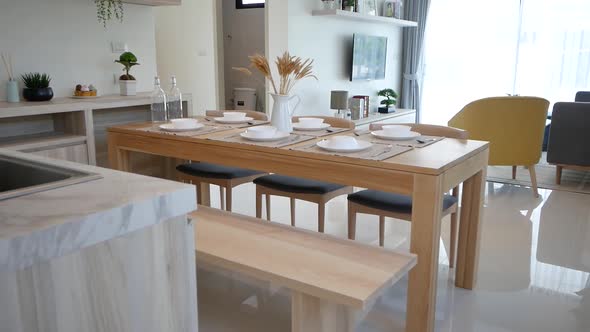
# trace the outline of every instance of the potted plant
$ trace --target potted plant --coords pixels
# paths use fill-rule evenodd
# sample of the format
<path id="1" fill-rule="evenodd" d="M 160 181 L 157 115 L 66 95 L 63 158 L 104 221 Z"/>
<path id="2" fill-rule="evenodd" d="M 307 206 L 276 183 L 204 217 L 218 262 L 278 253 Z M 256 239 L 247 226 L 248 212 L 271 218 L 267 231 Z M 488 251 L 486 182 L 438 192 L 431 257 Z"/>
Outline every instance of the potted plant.
<path id="1" fill-rule="evenodd" d="M 49 87 L 51 80 L 50 76 L 46 74 L 34 73 L 28 73 L 21 76 L 24 83 L 23 96 L 26 100 L 31 101 L 50 101 L 53 97 L 53 91 L 51 87 Z"/>
<path id="2" fill-rule="evenodd" d="M 343 10 L 348 11 L 354 12 L 355 10 L 355 0 L 343 0 Z"/>
<path id="3" fill-rule="evenodd" d="M 121 64 L 124 66 L 123 71 L 127 73 L 120 76 L 119 80 L 120 88 L 120 94 L 123 96 L 131 96 L 136 95 L 136 81 L 135 77 L 130 74 L 130 70 L 133 66 L 140 65 L 137 61 L 137 57 L 133 53 L 129 52 L 124 52 L 126 53 L 121 54 L 118 60 L 114 61 Z"/>
<path id="4" fill-rule="evenodd" d="M 122 0 L 94 0 L 97 8 L 97 19 L 106 29 L 108 21 L 114 18 L 118 20 L 119 22 L 123 22 L 124 11 L 123 4 Z"/>
<path id="5" fill-rule="evenodd" d="M 396 92 L 392 89 L 385 89 L 378 91 L 378 96 L 387 98 L 380 102 L 381 105 L 384 105 L 384 107 L 379 107 L 378 111 L 380 112 L 378 113 L 391 113 L 395 112 L 395 108 L 392 106 L 396 105 L 398 96 Z"/>

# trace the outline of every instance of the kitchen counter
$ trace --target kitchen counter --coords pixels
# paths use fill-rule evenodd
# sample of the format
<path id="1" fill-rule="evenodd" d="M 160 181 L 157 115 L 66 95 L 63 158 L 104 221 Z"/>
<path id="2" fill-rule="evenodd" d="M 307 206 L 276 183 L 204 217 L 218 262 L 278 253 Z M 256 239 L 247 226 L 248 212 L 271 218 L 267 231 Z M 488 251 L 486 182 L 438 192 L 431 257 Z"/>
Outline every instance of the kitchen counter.
<path id="1" fill-rule="evenodd" d="M 187 213 L 196 209 L 195 186 L 85 165 L 0 149 L 2 155 L 50 164 L 96 175 L 88 181 L 0 201 L 0 323 L 0 332 L 70 332 L 129 331 L 133 332 L 198 331 L 194 231 L 194 222 L 187 217 Z"/>
<path id="2" fill-rule="evenodd" d="M 0 271 L 21 269 L 40 261 L 49 260 L 80 249 L 151 226 L 166 220 L 186 214 L 196 209 L 195 194 L 195 187 L 176 182 L 61 161 L 0 149 L 0 153 L 30 160 L 49 161 L 53 164 L 78 170 L 101 174 L 101 179 L 11 199 L 0 201 Z"/>

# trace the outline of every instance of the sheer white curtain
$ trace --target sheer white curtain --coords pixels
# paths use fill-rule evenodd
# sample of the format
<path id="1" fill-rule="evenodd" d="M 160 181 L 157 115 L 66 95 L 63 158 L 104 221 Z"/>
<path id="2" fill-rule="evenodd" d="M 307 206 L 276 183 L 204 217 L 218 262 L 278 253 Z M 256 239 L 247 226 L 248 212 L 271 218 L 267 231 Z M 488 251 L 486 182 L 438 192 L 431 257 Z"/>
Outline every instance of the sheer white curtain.
<path id="1" fill-rule="evenodd" d="M 575 92 L 579 90 L 590 90 L 590 0 L 523 0 L 522 13 L 522 25 L 519 44 L 520 48 L 516 77 L 515 92 L 524 95 L 535 95 L 543 97 L 553 102 L 564 101 L 573 101 Z"/>
<path id="2" fill-rule="evenodd" d="M 590 19 L 590 0 L 563 0 L 559 1 L 539 0 L 498 0 L 494 1 L 466 0 L 432 0 L 426 28 L 421 122 L 427 123 L 444 124 L 466 104 L 476 99 L 509 94 L 534 95 L 546 98 L 553 102 L 573 100 L 576 90 L 590 89 Z"/>

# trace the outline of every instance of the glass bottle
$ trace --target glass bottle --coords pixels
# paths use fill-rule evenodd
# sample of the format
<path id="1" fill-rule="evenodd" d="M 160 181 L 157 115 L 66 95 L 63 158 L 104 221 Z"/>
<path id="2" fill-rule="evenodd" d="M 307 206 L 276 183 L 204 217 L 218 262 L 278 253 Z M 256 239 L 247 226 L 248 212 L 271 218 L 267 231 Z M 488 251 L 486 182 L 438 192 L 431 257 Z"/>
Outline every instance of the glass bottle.
<path id="1" fill-rule="evenodd" d="M 168 114 L 168 120 L 175 119 L 183 117 L 182 100 L 182 95 L 179 88 L 177 86 L 176 77 L 171 75 L 171 89 L 167 95 L 167 99 L 168 107 L 167 106 Z"/>
<path id="2" fill-rule="evenodd" d="M 160 79 L 156 76 L 154 80 L 154 90 L 151 96 L 151 118 L 152 122 L 163 122 L 167 121 L 167 110 L 166 95 L 160 85 Z"/>

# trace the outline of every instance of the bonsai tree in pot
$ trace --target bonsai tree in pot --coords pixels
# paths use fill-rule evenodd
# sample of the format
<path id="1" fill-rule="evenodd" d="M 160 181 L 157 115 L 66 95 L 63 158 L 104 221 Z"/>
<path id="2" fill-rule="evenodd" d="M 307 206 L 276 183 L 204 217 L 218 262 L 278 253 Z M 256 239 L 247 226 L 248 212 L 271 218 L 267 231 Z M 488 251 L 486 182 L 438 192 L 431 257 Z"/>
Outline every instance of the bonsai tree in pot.
<path id="1" fill-rule="evenodd" d="M 129 52 L 124 52 L 126 53 L 121 54 L 118 60 L 115 60 L 116 63 L 120 63 L 124 66 L 123 70 L 126 74 L 121 75 L 119 79 L 120 89 L 120 94 L 123 96 L 129 96 L 136 95 L 136 82 L 135 77 L 130 74 L 130 71 L 133 66 L 140 65 L 137 61 L 137 57 L 133 53 Z"/>
<path id="2" fill-rule="evenodd" d="M 343 10 L 354 12 L 355 10 L 355 0 L 343 0 L 342 4 Z"/>
<path id="3" fill-rule="evenodd" d="M 51 80 L 50 76 L 46 74 L 36 73 L 28 73 L 21 76 L 24 83 L 23 96 L 26 100 L 31 101 L 50 101 L 53 97 L 53 91 L 51 87 L 49 87 Z"/>
<path id="4" fill-rule="evenodd" d="M 381 105 L 384 105 L 384 107 L 379 107 L 378 111 L 381 113 L 390 113 L 395 112 L 394 104 L 395 105 L 396 105 L 398 96 L 396 92 L 392 89 L 384 89 L 379 91 L 378 92 L 378 96 L 387 98 L 380 102 Z"/>

